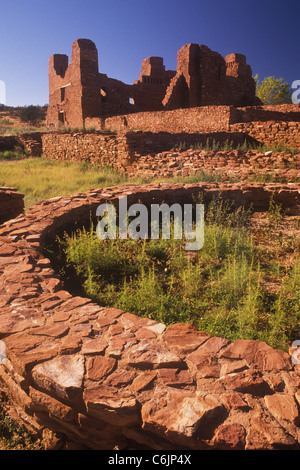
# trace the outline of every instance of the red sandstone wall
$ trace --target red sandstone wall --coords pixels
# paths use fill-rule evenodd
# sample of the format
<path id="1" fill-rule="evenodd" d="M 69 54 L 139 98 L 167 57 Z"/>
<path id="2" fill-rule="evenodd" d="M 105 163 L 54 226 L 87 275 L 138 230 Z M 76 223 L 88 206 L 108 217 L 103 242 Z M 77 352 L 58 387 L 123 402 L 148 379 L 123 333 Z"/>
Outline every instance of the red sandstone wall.
<path id="1" fill-rule="evenodd" d="M 36 156 L 40 156 L 42 153 L 42 142 L 41 137 L 42 133 L 38 132 L 33 133 L 26 133 L 14 136 L 0 136 L 0 151 L 13 150 L 26 151 L 29 155 Z"/>
<path id="2" fill-rule="evenodd" d="M 124 116 L 117 116 L 105 119 L 104 124 L 105 128 L 117 131 L 127 129 L 141 130 L 145 132 L 161 132 L 178 133 L 183 132 L 192 133 L 222 131 L 227 131 L 229 127 L 230 113 L 230 106 L 204 106 L 194 108 L 165 111 L 135 113 Z"/>
<path id="3" fill-rule="evenodd" d="M 295 127 L 292 122 L 300 122 L 300 105 L 276 105 L 272 106 L 257 106 L 242 108 L 236 108 L 232 106 L 207 106 L 167 111 L 145 112 L 112 117 L 104 119 L 86 119 L 86 127 L 94 127 L 97 129 L 101 129 L 105 128 L 117 131 L 122 130 L 140 130 L 146 132 L 163 132 L 178 133 L 183 132 L 192 133 L 207 132 L 226 131 L 231 130 L 235 131 L 240 129 L 246 133 L 248 129 L 257 128 L 262 122 L 268 130 L 268 123 L 272 124 L 276 121 L 277 130 L 282 131 L 278 136 L 282 141 L 283 132 L 291 133 L 290 128 Z M 239 123 L 250 125 L 238 126 Z"/>
<path id="4" fill-rule="evenodd" d="M 43 155 L 47 158 L 52 159 L 76 161 L 87 161 L 103 165 L 108 165 L 120 170 L 124 169 L 130 164 L 131 158 L 130 153 L 128 150 L 126 134 L 122 133 L 117 134 L 113 133 L 106 134 L 94 133 L 49 133 L 42 136 Z"/>
<path id="5" fill-rule="evenodd" d="M 84 115 L 82 107 L 83 87 L 81 81 L 81 51 L 79 42 L 75 41 L 72 46 L 72 56 L 70 64 L 68 66 L 68 56 L 60 54 L 55 54 L 49 58 L 49 104 L 47 114 L 47 125 L 50 127 L 54 126 L 56 127 L 65 125 L 75 127 L 83 127 Z"/>
<path id="6" fill-rule="evenodd" d="M 18 192 L 17 188 L 9 187 L 0 187 L 0 225 L 4 222 L 14 218 L 23 213 L 24 209 L 24 195 Z"/>
<path id="7" fill-rule="evenodd" d="M 17 136 L 0 136 L 0 151 L 13 150 L 22 149 L 19 140 Z"/>
<path id="8" fill-rule="evenodd" d="M 284 105 L 278 105 L 258 106 L 242 108 L 230 107 L 230 131 L 246 133 L 260 142 L 269 145 L 276 145 L 280 144 L 292 147 L 300 147 L 300 106 L 295 104 L 286 104 Z"/>
<path id="9" fill-rule="evenodd" d="M 200 150 L 198 144 L 206 145 L 207 141 L 223 144 L 230 142 L 235 146 L 243 144 L 248 135 L 255 137 L 254 142 L 264 142 L 272 145 L 283 144 L 300 147 L 299 134 L 300 123 L 283 122 L 278 124 L 262 123 L 237 124 L 231 126 L 233 132 L 205 133 L 169 133 L 165 132 L 153 133 L 149 132 L 89 133 L 51 133 L 42 135 L 43 153 L 46 158 L 76 161 L 88 161 L 95 164 L 108 165 L 129 175 L 145 174 L 149 176 L 184 176 L 192 174 L 200 170 L 204 171 L 214 169 L 222 172 L 227 176 L 231 174 L 244 178 L 255 171 L 270 171 L 274 177 L 283 177 L 287 181 L 293 181 L 299 172 L 299 155 L 280 154 L 279 152 L 265 155 L 264 152 L 235 150 L 224 151 L 210 150 Z M 173 150 L 180 146 L 181 150 Z M 188 150 L 193 146 L 195 150 Z"/>
<path id="10" fill-rule="evenodd" d="M 284 104 L 282 105 L 272 105 L 256 106 L 252 106 L 241 108 L 242 107 L 236 108 L 232 106 L 230 109 L 230 124 L 239 123 L 249 123 L 255 121 L 300 121 L 300 105 L 294 104 Z"/>
<path id="11" fill-rule="evenodd" d="M 128 176 L 136 176 L 140 174 L 145 177 L 182 177 L 189 176 L 202 171 L 211 174 L 217 172 L 219 177 L 222 176 L 225 181 L 229 177 L 241 180 L 246 180 L 256 175 L 263 174 L 266 178 L 269 174 L 274 180 L 285 181 L 295 181 L 299 178 L 300 164 L 300 153 L 297 155 L 286 154 L 278 152 L 263 152 L 252 150 L 245 151 L 239 150 L 220 151 L 189 149 L 173 149 L 175 150 L 163 152 L 153 155 L 142 155 L 134 161 L 126 170 Z"/>
<path id="12" fill-rule="evenodd" d="M 243 123 L 239 123 L 230 125 L 230 131 L 235 132 L 240 132 L 245 133 L 260 142 L 271 146 L 284 145 L 288 147 L 300 147 L 300 122 L 278 121 L 253 121 L 255 122 Z"/>
<path id="13" fill-rule="evenodd" d="M 104 133 L 95 132 L 91 133 L 49 133 L 42 136 L 43 155 L 47 158 L 75 161 L 88 161 L 95 164 L 108 165 L 119 170 L 128 171 L 134 161 L 139 161 L 141 155 L 153 155 L 170 150 L 183 144 L 188 148 L 199 144 L 206 145 L 208 138 L 211 143 L 214 141 L 223 144 L 227 141 L 232 141 L 234 145 L 243 144 L 247 136 L 243 134 L 221 132 L 209 133 L 175 133 L 161 132 L 157 133 L 147 132 L 132 132 Z"/>
<path id="14" fill-rule="evenodd" d="M 229 105 L 242 106 L 255 104 L 260 101 L 255 96 L 255 83 L 251 73 L 251 68 L 247 65 L 245 56 L 238 54 L 231 54 L 224 59 L 219 53 L 212 51 L 206 46 L 194 44 L 187 44 L 178 51 L 177 60 L 177 71 L 166 71 L 163 63 L 163 59 L 159 57 L 149 57 L 143 61 L 140 78 L 131 85 L 127 85 L 117 80 L 111 79 L 104 74 L 98 72 L 98 52 L 94 43 L 86 39 L 77 39 L 72 46 L 72 58 L 69 66 L 67 55 L 55 54 L 49 58 L 49 106 L 47 116 L 47 122 L 49 126 L 60 127 L 64 125 L 74 127 L 82 127 L 86 118 L 95 118 L 107 115 L 116 115 L 133 112 L 137 110 L 144 111 L 192 107 L 204 105 Z"/>

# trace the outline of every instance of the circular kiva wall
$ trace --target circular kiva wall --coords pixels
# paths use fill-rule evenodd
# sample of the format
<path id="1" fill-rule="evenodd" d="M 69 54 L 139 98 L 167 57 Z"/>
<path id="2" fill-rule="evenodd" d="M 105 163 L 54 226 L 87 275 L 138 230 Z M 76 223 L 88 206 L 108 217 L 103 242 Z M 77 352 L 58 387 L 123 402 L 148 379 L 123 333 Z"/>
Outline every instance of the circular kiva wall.
<path id="1" fill-rule="evenodd" d="M 252 203 L 255 209 L 267 209 L 270 194 L 275 190 L 275 199 L 292 209 L 299 205 L 299 186 L 290 184 L 285 186 L 258 184 L 202 184 L 189 185 L 158 184 L 138 186 L 130 185 L 96 190 L 41 202 L 28 212 L 0 226 L 0 325 L 1 354 L 0 379 L 10 397 L 15 411 L 27 425 L 39 432 L 53 431 L 55 447 L 93 449 L 154 449 L 159 450 L 194 449 L 262 449 L 299 448 L 300 365 L 294 364 L 289 354 L 273 349 L 264 343 L 250 340 L 238 340 L 234 342 L 207 334 L 185 324 L 176 324 L 168 327 L 149 319 L 141 318 L 115 308 L 104 308 L 85 298 L 71 295 L 53 270 L 50 260 L 43 257 L 43 248 L 63 229 L 88 222 L 100 203 L 128 195 L 128 202 L 190 202 L 201 190 L 206 201 L 222 189 L 223 196 L 244 205 Z"/>

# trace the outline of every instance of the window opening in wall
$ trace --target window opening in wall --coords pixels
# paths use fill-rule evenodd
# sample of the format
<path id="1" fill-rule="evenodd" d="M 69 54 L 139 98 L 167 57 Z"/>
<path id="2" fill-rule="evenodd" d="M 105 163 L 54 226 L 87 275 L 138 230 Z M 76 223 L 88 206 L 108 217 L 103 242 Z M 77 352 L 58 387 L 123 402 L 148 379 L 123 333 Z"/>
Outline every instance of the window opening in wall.
<path id="1" fill-rule="evenodd" d="M 58 118 L 60 123 L 64 124 L 65 122 L 65 120 L 64 111 L 62 111 L 58 113 Z"/>
<path id="2" fill-rule="evenodd" d="M 133 105 L 135 104 L 134 98 L 129 97 L 131 98 L 129 98 L 129 103 Z"/>
<path id="3" fill-rule="evenodd" d="M 107 96 L 107 94 L 106 87 L 104 87 L 100 88 L 100 90 L 101 98 L 102 102 L 106 102 Z"/>
<path id="4" fill-rule="evenodd" d="M 65 87 L 63 87 L 60 89 L 61 95 L 61 102 L 65 100 Z"/>

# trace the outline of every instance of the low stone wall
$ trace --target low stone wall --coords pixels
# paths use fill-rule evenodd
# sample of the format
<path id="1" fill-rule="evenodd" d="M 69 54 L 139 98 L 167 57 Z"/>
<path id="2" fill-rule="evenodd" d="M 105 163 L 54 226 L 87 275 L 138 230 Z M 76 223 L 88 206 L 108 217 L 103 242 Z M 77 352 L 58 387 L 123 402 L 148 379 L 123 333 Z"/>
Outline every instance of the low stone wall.
<path id="1" fill-rule="evenodd" d="M 21 151 L 22 147 L 17 137 L 18 136 L 0 136 L 0 151 L 2 151 L 20 149 Z"/>
<path id="2" fill-rule="evenodd" d="M 14 136 L 0 136 L 0 151 L 13 150 L 25 151 L 31 156 L 41 156 L 42 152 L 42 142 L 41 137 L 43 133 L 39 132 L 32 133 L 25 133 Z"/>
<path id="3" fill-rule="evenodd" d="M 148 132 L 130 132 L 126 134 L 127 137 L 128 149 L 132 157 L 131 162 L 139 160 L 141 155 L 153 156 L 159 153 L 183 146 L 186 148 L 200 146 L 205 147 L 209 142 L 209 145 L 214 145 L 219 144 L 221 147 L 227 143 L 231 143 L 233 147 L 241 146 L 246 142 L 250 144 L 254 144 L 258 142 L 244 133 L 238 132 L 222 132 L 188 133 L 180 133 L 174 134 L 166 132 L 160 132 L 156 133 Z"/>
<path id="4" fill-rule="evenodd" d="M 201 145 L 205 146 L 207 142 L 223 145 L 230 142 L 234 147 L 241 146 L 246 142 L 252 145 L 265 144 L 271 147 L 282 146 L 293 148 L 300 148 L 300 122 L 287 121 L 258 121 L 229 124 L 228 131 L 208 132 L 201 132 L 202 125 L 207 129 L 205 122 L 198 125 L 198 131 L 195 126 L 193 131 L 181 131 L 175 125 L 177 132 L 173 131 L 171 120 L 168 133 L 164 131 L 164 119 L 158 132 L 159 124 L 154 118 L 152 130 L 143 131 L 121 130 L 122 126 L 115 132 L 108 132 L 98 131 L 90 132 L 46 133 L 41 135 L 43 155 L 47 158 L 54 159 L 61 159 L 73 161 L 88 161 L 95 164 L 108 165 L 116 169 L 130 173 L 133 169 L 145 162 L 145 158 L 154 162 L 161 168 L 163 164 L 154 156 L 183 145 L 187 148 Z M 209 159 L 216 154 L 207 152 L 205 160 L 201 157 L 195 167 L 211 168 L 214 164 L 214 159 Z M 187 129 L 183 116 L 179 116 L 179 111 L 197 114 L 199 108 L 193 108 L 189 110 L 174 110 L 175 115 L 182 123 L 182 129 Z M 278 160 L 272 160 L 273 168 L 280 169 L 283 160 L 278 153 Z M 295 159 L 289 155 L 283 158 L 288 158 L 297 171 L 297 155 Z M 242 166 L 243 162 L 238 158 L 231 162 L 233 167 Z M 121 115 L 110 119 L 120 122 L 124 119 Z M 139 119 L 138 115 L 128 115 L 125 119 Z M 150 123 L 149 113 L 143 113 L 147 117 L 146 121 Z M 230 158 L 238 155 L 233 151 L 229 154 Z M 162 120 L 165 113 L 160 111 Z M 221 127 L 216 120 L 216 128 Z M 262 155 L 257 153 L 260 160 Z M 224 107 L 215 107 L 223 110 Z M 195 152 L 192 159 L 195 161 Z M 296 161 L 295 166 L 291 159 Z M 273 157 L 277 154 L 273 151 Z M 253 158 L 251 164 L 255 163 Z"/>
<path id="5" fill-rule="evenodd" d="M 216 142 L 222 145 L 229 141 L 236 145 L 242 145 L 246 139 L 252 144 L 255 139 L 248 138 L 246 134 L 240 133 L 228 133 L 224 132 L 208 133 L 180 133 L 174 134 L 167 132 L 160 132 L 156 133 L 148 132 L 131 132 L 102 133 L 100 132 L 54 133 L 44 134 L 42 137 L 43 155 L 47 158 L 82 162 L 87 161 L 95 164 L 108 165 L 118 170 L 124 171 L 128 171 L 132 163 L 138 161 L 141 155 L 156 154 L 173 148 L 183 143 L 188 146 L 201 144 L 204 146 L 209 139 L 210 143 Z"/>
<path id="6" fill-rule="evenodd" d="M 281 152 L 263 152 L 252 150 L 245 151 L 241 150 L 227 150 L 229 151 L 186 149 L 179 148 L 171 151 L 162 152 L 155 154 L 142 155 L 134 160 L 126 169 L 127 176 L 134 176 L 140 175 L 146 177 L 183 177 L 193 175 L 199 171 L 208 172 L 218 172 L 225 179 L 229 177 L 235 177 L 243 180 L 255 175 L 264 175 L 265 178 L 269 175 L 276 180 L 281 181 L 295 181 L 299 179 L 300 161 L 300 153 L 295 155 L 288 154 Z"/>
<path id="7" fill-rule="evenodd" d="M 102 126 L 113 131 L 130 130 L 158 133 L 158 132 L 179 133 L 219 132 L 228 130 L 230 118 L 230 106 L 204 106 L 202 107 L 179 109 L 168 111 L 142 112 L 106 118 L 100 121 L 88 119 L 85 124 L 87 127 L 95 125 L 96 128 Z"/>
<path id="8" fill-rule="evenodd" d="M 300 122 L 300 105 L 296 104 L 284 104 L 282 105 L 274 105 L 252 106 L 241 108 L 230 107 L 230 124 L 237 123 L 250 123 L 256 121 L 262 122 L 271 121 L 280 121 L 289 122 L 287 121 Z"/>
<path id="9" fill-rule="evenodd" d="M 157 450 L 200 449 L 299 449 L 300 403 L 300 365 L 293 363 L 288 353 L 272 349 L 266 343 L 249 340 L 229 341 L 223 338 L 213 337 L 188 325 L 180 324 L 169 326 L 113 308 L 102 307 L 85 298 L 71 295 L 53 270 L 50 260 L 43 255 L 43 249 L 60 231 L 89 221 L 99 204 L 105 201 L 117 202 L 120 197 L 127 195 L 129 204 L 139 201 L 149 204 L 163 202 L 191 202 L 201 191 L 205 201 L 220 193 L 239 204 L 252 204 L 257 211 L 267 208 L 271 195 L 288 207 L 299 207 L 299 185 L 249 184 L 221 185 L 204 183 L 195 185 L 164 184 L 107 188 L 45 201 L 29 209 L 27 213 L 0 226 L 0 338 L 5 346 L 0 372 L 0 380 L 10 397 L 16 412 L 22 421 L 38 432 L 48 429 L 55 433 L 55 447 L 91 449 L 153 449 Z"/>
<path id="10" fill-rule="evenodd" d="M 0 224 L 8 220 L 16 217 L 24 211 L 24 195 L 17 191 L 17 188 L 11 187 L 0 187 Z"/>
<path id="11" fill-rule="evenodd" d="M 86 161 L 102 165 L 106 164 L 131 176 L 141 175 L 150 177 L 188 176 L 200 170 L 206 171 L 214 169 L 226 175 L 232 174 L 238 176 L 245 177 L 252 173 L 270 171 L 279 178 L 292 181 L 299 176 L 300 155 L 294 155 L 277 152 L 268 152 L 233 150 L 226 151 L 210 150 L 196 150 L 200 146 L 205 147 L 208 140 L 210 144 L 217 143 L 221 145 L 231 143 L 235 146 L 242 146 L 247 139 L 250 144 L 258 141 L 248 137 L 246 133 L 240 132 L 225 133 L 227 132 L 191 134 L 187 133 L 174 134 L 163 132 L 156 133 L 148 132 L 124 132 L 104 134 L 100 133 L 59 133 L 43 134 L 42 139 L 44 156 L 51 159 L 59 159 L 82 162 Z M 257 134 L 257 138 L 263 138 Z"/>
<path id="12" fill-rule="evenodd" d="M 300 148 L 300 122 L 271 121 L 263 122 L 265 121 L 255 121 L 248 123 L 239 123 L 230 125 L 230 130 L 233 132 L 240 132 L 252 137 L 260 143 L 272 146 L 277 146 L 282 145 L 288 147 L 293 147 Z"/>
<path id="13" fill-rule="evenodd" d="M 46 158 L 53 159 L 76 161 L 83 162 L 87 160 L 92 163 L 111 166 L 117 169 L 123 170 L 131 163 L 131 154 L 128 148 L 126 133 L 90 133 L 80 132 L 72 133 L 55 133 L 43 134 L 42 139 L 43 154 Z"/>
<path id="14" fill-rule="evenodd" d="M 249 123 L 257 121 L 264 122 L 271 121 L 286 122 L 291 121 L 296 122 L 300 122 L 300 106 L 293 104 L 279 105 L 252 106 L 243 108 L 237 108 L 233 106 L 205 106 L 190 108 L 179 109 L 168 111 L 142 112 L 104 118 L 86 118 L 85 123 L 86 128 L 93 127 L 98 130 L 109 129 L 113 131 L 130 130 L 139 130 L 145 132 L 195 133 L 204 132 L 224 132 L 229 131 L 231 124 L 242 123 Z"/>
<path id="15" fill-rule="evenodd" d="M 18 138 L 19 142 L 23 149 L 24 150 L 31 156 L 41 156 L 42 154 L 42 137 L 43 133 L 41 132 L 36 132 L 34 133 L 24 133 L 19 135 Z"/>

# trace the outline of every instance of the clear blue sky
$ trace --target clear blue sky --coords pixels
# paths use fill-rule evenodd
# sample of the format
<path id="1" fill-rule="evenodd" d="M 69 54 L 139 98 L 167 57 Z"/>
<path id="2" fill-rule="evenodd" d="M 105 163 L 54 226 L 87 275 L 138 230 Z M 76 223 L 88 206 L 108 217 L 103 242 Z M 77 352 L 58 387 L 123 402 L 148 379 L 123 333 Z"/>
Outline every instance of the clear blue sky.
<path id="1" fill-rule="evenodd" d="M 78 38 L 88 38 L 95 42 L 99 55 L 99 71 L 130 84 L 139 77 L 142 60 L 150 55 L 163 57 L 166 68 L 176 70 L 176 53 L 184 44 L 191 43 L 203 44 L 225 56 L 233 52 L 245 54 L 254 74 L 258 73 L 261 79 L 267 76 L 283 77 L 290 85 L 295 80 L 300 80 L 300 0 L 122 0 L 0 0 L 0 79 L 6 83 L 6 104 L 12 106 L 48 103 L 48 62 L 50 54 L 59 53 L 70 55 L 73 41 Z"/>

